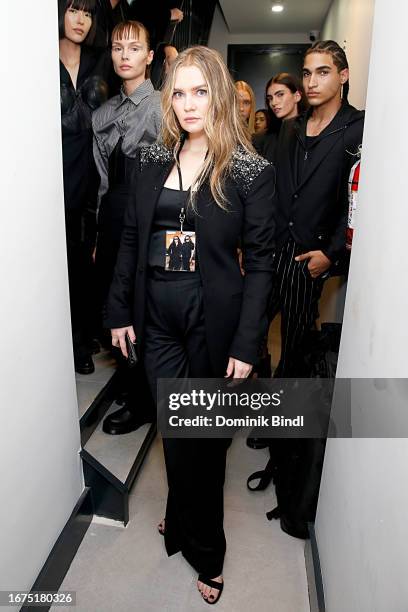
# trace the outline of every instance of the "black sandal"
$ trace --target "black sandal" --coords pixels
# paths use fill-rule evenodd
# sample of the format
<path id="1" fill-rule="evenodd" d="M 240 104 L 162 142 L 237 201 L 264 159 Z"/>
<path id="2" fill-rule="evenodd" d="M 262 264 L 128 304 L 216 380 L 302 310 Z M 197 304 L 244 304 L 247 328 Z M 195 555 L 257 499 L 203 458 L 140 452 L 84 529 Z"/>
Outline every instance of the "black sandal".
<path id="1" fill-rule="evenodd" d="M 215 599 L 213 600 L 206 599 L 200 591 L 203 600 L 207 603 L 211 605 L 217 603 L 221 596 L 224 586 L 224 582 L 218 582 L 213 580 L 202 574 L 198 574 L 198 580 L 203 583 L 210 587 L 210 588 L 218 590 L 219 592 Z"/>

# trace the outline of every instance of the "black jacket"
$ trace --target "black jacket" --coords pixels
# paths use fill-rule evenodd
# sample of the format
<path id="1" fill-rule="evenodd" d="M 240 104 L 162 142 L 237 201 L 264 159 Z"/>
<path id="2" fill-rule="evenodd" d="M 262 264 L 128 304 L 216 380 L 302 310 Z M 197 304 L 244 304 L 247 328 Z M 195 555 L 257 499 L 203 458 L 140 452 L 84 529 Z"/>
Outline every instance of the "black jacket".
<path id="1" fill-rule="evenodd" d="M 60 93 L 63 161 L 64 191 L 65 208 L 69 211 L 82 209 L 89 200 L 96 206 L 96 199 L 99 180 L 93 157 L 92 142 L 93 136 L 91 118 L 92 112 L 107 100 L 109 91 L 109 80 L 111 68 L 110 55 L 106 52 L 82 46 L 79 70 L 75 90 L 70 75 L 60 60 Z"/>
<path id="2" fill-rule="evenodd" d="M 276 163 L 277 143 L 278 145 L 279 132 L 272 132 L 264 134 L 254 134 L 252 138 L 252 143 L 257 153 L 272 163 Z"/>
<path id="3" fill-rule="evenodd" d="M 348 177 L 351 167 L 355 162 L 362 142 L 364 119 L 364 112 L 357 110 L 345 102 L 330 124 L 322 131 L 307 151 L 305 136 L 308 114 L 284 122 L 280 131 L 276 161 L 277 179 L 277 224 L 276 235 L 277 247 L 282 246 L 291 235 L 304 252 L 312 250 L 322 250 L 336 267 L 345 253 L 345 246 L 348 205 Z M 298 179 L 300 173 L 299 164 L 303 164 L 302 179 Z"/>
<path id="4" fill-rule="evenodd" d="M 181 3 L 177 0 L 135 0 L 128 9 L 129 18 L 143 23 L 150 33 L 151 47 L 154 51 L 157 45 L 164 40 L 167 28 L 170 22 L 172 8 L 177 8 Z"/>
<path id="5" fill-rule="evenodd" d="M 234 156 L 230 174 L 226 184 L 229 212 L 222 210 L 213 200 L 208 186 L 204 184 L 197 197 L 198 214 L 195 218 L 196 247 L 203 287 L 203 301 L 208 348 L 215 375 L 223 376 L 229 355 L 251 364 L 257 361 L 261 345 L 267 330 L 266 308 L 271 289 L 274 241 L 274 221 L 272 204 L 275 173 L 273 166 L 258 156 L 239 149 Z M 133 324 L 142 348 L 144 331 L 148 249 L 156 202 L 174 163 L 173 154 L 161 144 L 141 148 L 138 155 L 133 190 L 134 196 L 130 202 L 125 217 L 125 223 L 113 281 L 110 292 L 105 320 L 106 327 L 115 328 Z M 245 277 L 241 275 L 237 254 L 237 247 L 241 239 L 244 256 Z"/>

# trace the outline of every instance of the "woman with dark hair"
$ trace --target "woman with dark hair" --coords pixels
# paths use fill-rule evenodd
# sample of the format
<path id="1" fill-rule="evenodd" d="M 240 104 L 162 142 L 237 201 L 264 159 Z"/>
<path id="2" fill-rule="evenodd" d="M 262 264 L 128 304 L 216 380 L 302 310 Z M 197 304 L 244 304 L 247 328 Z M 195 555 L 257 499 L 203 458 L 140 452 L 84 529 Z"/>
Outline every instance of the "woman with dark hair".
<path id="1" fill-rule="evenodd" d="M 292 74 L 282 72 L 271 78 L 266 85 L 265 92 L 265 101 L 270 114 L 270 128 L 268 134 L 255 135 L 253 139 L 253 144 L 258 153 L 270 161 L 275 161 L 279 130 L 282 122 L 295 117 L 307 110 L 308 105 L 303 86 L 301 80 Z"/>
<path id="2" fill-rule="evenodd" d="M 175 236 L 172 241 L 167 250 L 167 254 L 169 255 L 169 262 L 168 266 L 170 270 L 177 270 L 175 271 L 181 270 L 182 264 L 182 247 L 179 236 Z"/>
<path id="3" fill-rule="evenodd" d="M 255 114 L 255 134 L 266 134 L 269 130 L 270 120 L 269 116 L 268 109 L 258 109 Z"/>
<path id="4" fill-rule="evenodd" d="M 84 217 L 89 209 L 95 210 L 96 206 L 98 179 L 92 152 L 92 138 L 91 113 L 108 97 L 108 79 L 110 72 L 110 60 L 107 54 L 91 48 L 84 44 L 92 41 L 96 27 L 94 16 L 95 0 L 58 0 L 59 22 L 60 85 L 64 191 L 67 250 L 75 371 L 87 375 L 94 371 L 89 345 L 91 338 L 87 337 L 91 322 L 91 298 L 90 291 L 92 263 L 91 259 L 92 243 L 90 239 L 88 248 L 83 236 Z M 92 220 L 92 212 L 88 214 Z"/>
<path id="5" fill-rule="evenodd" d="M 182 269 L 185 271 L 190 271 L 190 265 L 193 258 L 194 244 L 189 235 L 186 235 L 183 242 L 181 250 L 182 254 Z"/>
<path id="6" fill-rule="evenodd" d="M 266 312 L 273 274 L 274 222 L 272 201 L 275 172 L 273 166 L 253 152 L 247 127 L 240 117 L 238 94 L 220 53 L 206 47 L 198 46 L 183 50 L 172 65 L 162 91 L 163 124 L 160 143 L 141 148 L 134 178 L 133 195 L 126 212 L 124 229 L 107 306 L 106 325 L 111 328 L 113 346 L 120 346 L 126 357 L 126 334 L 133 341 L 137 338 L 150 384 L 155 397 L 157 380 L 163 378 L 247 378 L 251 372 L 267 328 Z M 226 544 L 223 526 L 223 488 L 229 439 L 162 437 L 169 490 L 165 518 L 159 526 L 169 556 L 180 551 L 198 573 L 197 587 L 206 603 L 214 604 L 220 597 L 223 587 L 222 573 Z M 180 230 L 193 239 L 196 250 L 194 271 L 166 270 L 164 255 L 168 237 Z M 242 249 L 246 276 L 241 275 L 237 251 L 238 243 Z M 203 474 L 210 479 L 203 487 Z"/>

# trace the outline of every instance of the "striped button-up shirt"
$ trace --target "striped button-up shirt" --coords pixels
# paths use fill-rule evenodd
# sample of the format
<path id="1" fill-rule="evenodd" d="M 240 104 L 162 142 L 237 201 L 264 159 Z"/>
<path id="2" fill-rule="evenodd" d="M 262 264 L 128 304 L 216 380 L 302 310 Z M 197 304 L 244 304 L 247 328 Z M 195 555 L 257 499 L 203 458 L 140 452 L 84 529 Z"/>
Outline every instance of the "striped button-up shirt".
<path id="1" fill-rule="evenodd" d="M 93 149 L 95 161 L 101 180 L 98 195 L 98 208 L 102 197 L 109 189 L 108 179 L 109 158 L 121 136 L 122 138 L 122 152 L 129 157 L 135 157 L 137 148 L 155 142 L 160 134 L 161 120 L 160 92 L 154 90 L 151 80 L 147 79 L 128 97 L 122 89 L 120 93 L 109 100 L 92 114 L 92 123 L 94 138 Z"/>

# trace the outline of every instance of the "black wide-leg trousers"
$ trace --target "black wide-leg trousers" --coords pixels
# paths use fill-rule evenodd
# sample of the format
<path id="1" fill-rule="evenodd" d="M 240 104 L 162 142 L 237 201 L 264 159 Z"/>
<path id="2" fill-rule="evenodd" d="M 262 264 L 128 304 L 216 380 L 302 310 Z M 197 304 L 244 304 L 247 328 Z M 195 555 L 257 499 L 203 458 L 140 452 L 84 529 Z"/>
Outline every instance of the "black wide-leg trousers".
<path id="1" fill-rule="evenodd" d="M 163 445 L 169 490 L 165 518 L 165 543 L 168 556 L 180 551 L 198 573 L 203 573 L 212 579 L 222 573 L 226 544 L 223 526 L 223 491 L 227 450 L 231 439 L 203 439 L 163 439 Z M 144 359 L 147 376 L 155 397 L 157 378 L 209 377 L 214 376 L 210 363 L 205 336 L 202 289 L 200 279 L 195 277 L 179 280 L 148 280 L 147 317 L 145 333 Z"/>
<path id="2" fill-rule="evenodd" d="M 281 312 L 281 358 L 274 376 L 289 377 L 302 375 L 301 364 L 305 337 L 318 317 L 318 304 L 323 288 L 324 282 L 321 278 L 313 279 L 308 269 L 308 260 L 298 262 L 293 259 L 303 251 L 290 239 L 281 250 L 277 251 L 275 258 L 275 279 L 274 288 L 269 307 L 269 318 L 271 322 L 278 312 Z"/>

